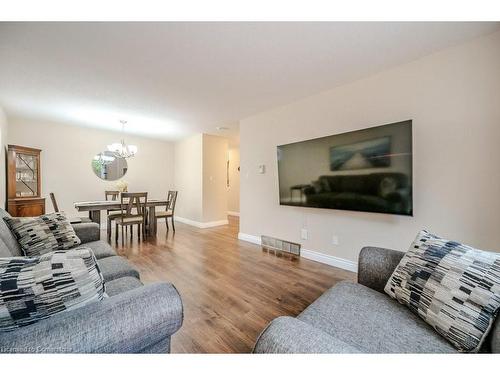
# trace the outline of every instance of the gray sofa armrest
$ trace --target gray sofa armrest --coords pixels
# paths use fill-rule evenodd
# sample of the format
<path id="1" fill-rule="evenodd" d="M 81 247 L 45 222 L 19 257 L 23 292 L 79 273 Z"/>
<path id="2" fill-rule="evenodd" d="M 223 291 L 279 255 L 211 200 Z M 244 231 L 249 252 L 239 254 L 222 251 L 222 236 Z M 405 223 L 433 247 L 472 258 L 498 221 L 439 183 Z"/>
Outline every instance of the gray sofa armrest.
<path id="1" fill-rule="evenodd" d="M 364 285 L 382 293 L 384 293 L 384 288 L 392 273 L 401 260 L 404 255 L 404 252 L 382 248 L 374 247 L 363 247 L 360 253 L 358 263 L 358 283 Z"/>
<path id="2" fill-rule="evenodd" d="M 98 241 L 100 238 L 100 229 L 97 223 L 92 222 L 90 223 L 78 223 L 72 224 L 73 229 L 74 229 L 76 234 L 80 239 L 82 244 L 94 241 Z"/>
<path id="3" fill-rule="evenodd" d="M 58 314 L 34 324 L 20 328 L 10 332 L 0 333 L 0 353 L 18 352 L 39 353 L 138 353 L 171 336 L 181 327 L 183 319 L 183 308 L 180 296 L 174 286 L 168 283 L 156 283 L 134 289 L 76 309 Z"/>
<path id="4" fill-rule="evenodd" d="M 298 319 L 284 316 L 274 319 L 265 329 L 261 334 L 257 341 L 253 351 L 255 353 L 277 353 L 282 354 L 305 353 L 359 353 L 359 350 L 328 334 Z"/>

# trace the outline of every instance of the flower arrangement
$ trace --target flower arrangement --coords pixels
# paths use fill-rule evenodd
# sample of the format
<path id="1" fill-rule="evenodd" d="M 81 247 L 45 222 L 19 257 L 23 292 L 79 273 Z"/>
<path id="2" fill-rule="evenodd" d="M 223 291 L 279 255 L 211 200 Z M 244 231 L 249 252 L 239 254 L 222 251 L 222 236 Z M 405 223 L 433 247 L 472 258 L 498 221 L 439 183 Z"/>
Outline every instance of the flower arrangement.
<path id="1" fill-rule="evenodd" d="M 122 180 L 119 181 L 115 184 L 117 190 L 121 192 L 127 192 L 128 190 L 128 183 L 126 181 Z"/>

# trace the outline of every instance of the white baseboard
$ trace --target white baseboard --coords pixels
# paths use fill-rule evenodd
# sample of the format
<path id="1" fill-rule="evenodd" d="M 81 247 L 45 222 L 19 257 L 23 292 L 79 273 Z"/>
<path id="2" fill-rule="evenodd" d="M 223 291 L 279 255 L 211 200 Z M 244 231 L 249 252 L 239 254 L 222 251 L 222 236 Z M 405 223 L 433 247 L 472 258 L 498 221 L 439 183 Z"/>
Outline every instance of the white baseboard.
<path id="1" fill-rule="evenodd" d="M 238 239 L 255 244 L 260 245 L 261 245 L 261 237 L 247 234 L 240 232 L 238 234 Z"/>
<path id="2" fill-rule="evenodd" d="M 357 264 L 356 262 L 333 256 L 302 248 L 301 251 L 301 257 L 346 270 L 354 272 L 357 272 Z M 261 245 L 261 237 L 239 232 L 238 235 L 238 239 L 258 245 Z"/>
<path id="3" fill-rule="evenodd" d="M 240 215 L 240 213 L 239 212 L 231 211 L 227 211 L 227 215 L 230 216 L 234 216 L 239 217 Z"/>
<path id="4" fill-rule="evenodd" d="M 228 224 L 228 220 L 224 220 L 209 222 L 202 222 L 194 221 L 189 219 L 176 216 L 175 216 L 174 220 L 189 225 L 199 228 L 203 228 L 201 229 L 219 226 L 226 225 Z M 107 221 L 101 222 L 101 230 L 107 230 L 107 222 L 105 222 Z"/>
<path id="5" fill-rule="evenodd" d="M 230 222 L 226 219 L 224 220 L 208 222 L 201 223 L 201 228 L 207 228 L 219 226 L 226 225 L 230 224 L 228 223 Z"/>
<path id="6" fill-rule="evenodd" d="M 208 228 L 217 226 L 226 225 L 228 224 L 228 219 L 224 220 L 208 222 L 200 222 L 185 218 L 176 216 L 174 221 L 178 221 L 188 225 L 190 225 L 195 227 L 205 229 L 203 228 Z"/>
<path id="7" fill-rule="evenodd" d="M 301 249 L 301 256 L 307 259 L 315 261 L 346 270 L 357 273 L 357 263 L 352 261 L 330 255 L 325 254 L 310 250 L 305 249 Z"/>

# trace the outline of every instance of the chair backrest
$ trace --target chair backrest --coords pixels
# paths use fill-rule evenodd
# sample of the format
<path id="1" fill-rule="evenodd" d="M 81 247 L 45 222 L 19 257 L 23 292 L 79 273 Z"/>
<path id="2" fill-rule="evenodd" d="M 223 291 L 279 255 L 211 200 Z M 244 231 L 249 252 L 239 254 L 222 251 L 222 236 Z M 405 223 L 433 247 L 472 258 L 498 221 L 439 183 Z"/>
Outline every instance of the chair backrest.
<path id="1" fill-rule="evenodd" d="M 120 194 L 120 192 L 116 190 L 106 190 L 105 193 L 105 200 L 110 200 L 114 201 L 117 200 Z M 110 198 L 112 199 L 107 199 Z"/>
<path id="2" fill-rule="evenodd" d="M 59 210 L 56 200 L 54 193 L 52 193 L 51 191 L 50 196 L 54 210 L 55 212 L 59 212 Z"/>
<path id="3" fill-rule="evenodd" d="M 178 191 L 168 191 L 167 202 L 168 202 L 167 204 L 166 211 L 171 210 L 173 215 L 175 209 L 176 201 L 178 193 Z"/>
<path id="4" fill-rule="evenodd" d="M 141 216 L 145 216 L 146 212 L 147 192 L 143 192 L 139 193 L 121 193 L 120 198 L 121 196 L 121 213 L 122 217 L 129 217 L 141 215 Z M 136 213 L 132 213 L 133 209 L 136 209 Z"/>

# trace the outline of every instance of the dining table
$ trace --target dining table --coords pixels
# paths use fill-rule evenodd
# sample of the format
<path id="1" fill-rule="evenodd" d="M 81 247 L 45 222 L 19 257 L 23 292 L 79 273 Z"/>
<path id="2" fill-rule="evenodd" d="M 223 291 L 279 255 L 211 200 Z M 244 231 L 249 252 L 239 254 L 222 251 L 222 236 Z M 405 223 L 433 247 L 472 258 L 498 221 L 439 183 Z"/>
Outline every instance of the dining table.
<path id="1" fill-rule="evenodd" d="M 74 202 L 74 206 L 77 211 L 82 212 L 88 211 L 90 220 L 98 224 L 101 229 L 101 211 L 116 210 L 122 210 L 122 203 L 118 200 L 95 200 L 93 201 L 84 201 Z M 167 206 L 168 202 L 167 200 L 147 199 L 146 206 L 148 209 L 148 218 L 146 226 L 146 232 L 152 235 L 156 235 L 156 219 L 155 208 L 158 206 Z"/>

